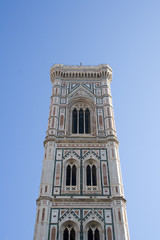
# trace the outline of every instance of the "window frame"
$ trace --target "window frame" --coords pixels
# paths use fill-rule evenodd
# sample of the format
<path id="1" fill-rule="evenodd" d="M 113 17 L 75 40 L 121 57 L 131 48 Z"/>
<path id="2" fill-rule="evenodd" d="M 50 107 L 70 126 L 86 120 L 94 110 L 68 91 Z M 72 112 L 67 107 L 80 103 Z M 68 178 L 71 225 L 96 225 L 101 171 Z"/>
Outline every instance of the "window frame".
<path id="1" fill-rule="evenodd" d="M 74 134 L 80 135 L 82 136 L 87 134 L 88 135 L 92 134 L 92 126 L 93 128 L 92 123 L 93 125 L 92 121 L 93 111 L 89 105 L 88 104 L 84 106 L 82 106 L 84 105 L 80 103 L 78 104 L 74 104 L 70 110 L 70 117 L 71 119 L 70 124 L 71 134 L 76 135 Z M 80 132 L 81 127 L 80 124 L 80 113 L 81 109 L 83 112 L 83 121 L 82 132 Z M 73 113 L 76 109 L 77 115 L 77 127 L 75 128 L 75 126 L 74 115 Z M 86 111 L 87 111 L 89 118 L 88 116 L 89 120 L 89 122 L 87 125 L 86 119 L 86 115 L 87 117 Z M 88 128 L 85 127 L 88 125 Z M 88 130 L 88 131 L 86 130 L 87 128 Z M 75 130 L 73 129 L 77 129 Z"/>

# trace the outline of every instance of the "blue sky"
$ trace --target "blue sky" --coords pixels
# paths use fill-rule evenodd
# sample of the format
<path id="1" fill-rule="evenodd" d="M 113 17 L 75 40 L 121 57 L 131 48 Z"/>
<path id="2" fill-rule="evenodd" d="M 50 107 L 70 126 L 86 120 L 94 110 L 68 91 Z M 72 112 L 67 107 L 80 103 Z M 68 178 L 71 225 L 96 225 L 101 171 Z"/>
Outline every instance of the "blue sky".
<path id="1" fill-rule="evenodd" d="M 1 33 L 0 40 L 1 92 L 0 96 L 1 110 L 1 172 L 0 176 L 1 188 L 1 223 L 0 240 L 28 240 L 33 238 L 36 209 L 36 200 L 38 196 L 43 156 L 43 142 L 47 127 L 51 90 L 51 86 L 49 74 L 50 68 L 54 63 L 73 64 L 94 65 L 105 63 L 111 66 L 113 71 L 112 93 L 118 137 L 120 144 L 120 155 L 125 194 L 127 201 L 127 207 L 130 235 L 131 239 L 140 240 L 159 239 L 159 205 L 160 191 L 159 187 L 160 177 L 159 171 L 160 167 L 159 152 L 160 114 L 159 110 L 160 100 L 159 88 L 160 87 L 160 2 L 155 0 L 149 1 L 130 1 L 86 0 L 76 1 L 70 0 L 66 1 L 62 0 L 35 1 L 1 0 L 0 13 Z"/>

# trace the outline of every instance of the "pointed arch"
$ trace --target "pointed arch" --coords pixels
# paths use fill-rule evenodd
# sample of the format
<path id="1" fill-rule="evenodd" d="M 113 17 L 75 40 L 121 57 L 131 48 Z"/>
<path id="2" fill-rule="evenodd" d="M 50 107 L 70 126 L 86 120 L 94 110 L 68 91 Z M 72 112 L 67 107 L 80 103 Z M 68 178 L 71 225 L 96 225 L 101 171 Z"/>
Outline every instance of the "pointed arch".
<path id="1" fill-rule="evenodd" d="M 70 186 L 71 170 L 71 168 L 69 164 L 66 169 L 66 186 Z"/>
<path id="2" fill-rule="evenodd" d="M 77 111 L 75 108 L 72 113 L 72 133 L 77 133 Z"/>
<path id="3" fill-rule="evenodd" d="M 87 182 L 87 186 L 91 186 L 91 169 L 90 165 L 87 165 L 86 172 Z"/>
<path id="4" fill-rule="evenodd" d="M 76 167 L 77 166 L 73 165 L 72 170 L 72 186 L 76 186 Z"/>
<path id="5" fill-rule="evenodd" d="M 70 232 L 70 240 L 75 240 L 75 230 L 72 228 Z"/>
<path id="6" fill-rule="evenodd" d="M 108 240 L 112 240 L 112 234 L 111 229 L 112 228 L 108 227 L 107 232 L 107 236 Z"/>
<path id="7" fill-rule="evenodd" d="M 63 235 L 63 240 L 69 240 L 69 232 L 67 228 L 65 228 Z"/>
<path id="8" fill-rule="evenodd" d="M 91 228 L 89 228 L 88 233 L 88 240 L 93 240 L 93 232 Z"/>
<path id="9" fill-rule="evenodd" d="M 80 134 L 84 133 L 84 114 L 83 109 L 80 109 L 79 114 L 79 132 Z"/>
<path id="10" fill-rule="evenodd" d="M 97 186 L 97 182 L 96 169 L 95 165 L 93 165 L 92 168 L 92 184 L 93 186 Z"/>
<path id="11" fill-rule="evenodd" d="M 90 133 L 90 112 L 88 108 L 85 110 L 85 132 L 86 134 Z"/>
<path id="12" fill-rule="evenodd" d="M 56 228 L 54 227 L 53 226 L 51 236 L 51 240 L 55 240 L 56 232 Z"/>
<path id="13" fill-rule="evenodd" d="M 95 234 L 94 232 L 95 236 L 95 240 L 100 240 L 100 236 L 99 231 L 96 227 Z"/>

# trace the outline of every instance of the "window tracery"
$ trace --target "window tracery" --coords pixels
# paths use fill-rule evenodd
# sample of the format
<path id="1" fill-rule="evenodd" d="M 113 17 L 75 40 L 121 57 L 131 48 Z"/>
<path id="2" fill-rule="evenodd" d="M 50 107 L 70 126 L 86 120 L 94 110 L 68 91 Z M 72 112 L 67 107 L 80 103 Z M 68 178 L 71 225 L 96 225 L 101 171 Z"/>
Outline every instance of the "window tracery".
<path id="1" fill-rule="evenodd" d="M 77 134 L 77 133 L 82 134 L 90 134 L 91 132 L 91 125 L 90 112 L 89 108 L 74 108 L 72 112 L 72 133 Z"/>
<path id="2" fill-rule="evenodd" d="M 88 240 L 100 240 L 100 234 L 98 228 L 92 227 L 94 228 L 90 227 L 88 231 Z"/>
<path id="3" fill-rule="evenodd" d="M 86 168 L 86 176 L 87 180 L 86 178 L 87 186 L 97 186 L 97 179 L 96 166 L 94 165 L 88 164 Z"/>
<path id="4" fill-rule="evenodd" d="M 76 160 L 72 158 L 65 161 L 64 160 L 63 169 L 62 180 L 62 193 L 73 193 L 73 192 L 78 194 L 80 190 L 80 180 L 79 182 L 80 176 L 80 169 L 79 162 Z"/>
<path id="5" fill-rule="evenodd" d="M 69 164 L 66 168 L 66 186 L 76 186 L 76 172 L 77 170 L 75 165 L 71 165 Z"/>
<path id="6" fill-rule="evenodd" d="M 75 240 L 76 233 L 75 232 L 74 228 L 72 227 L 71 229 L 70 225 L 68 228 L 67 226 L 64 230 L 63 235 L 63 240 Z"/>

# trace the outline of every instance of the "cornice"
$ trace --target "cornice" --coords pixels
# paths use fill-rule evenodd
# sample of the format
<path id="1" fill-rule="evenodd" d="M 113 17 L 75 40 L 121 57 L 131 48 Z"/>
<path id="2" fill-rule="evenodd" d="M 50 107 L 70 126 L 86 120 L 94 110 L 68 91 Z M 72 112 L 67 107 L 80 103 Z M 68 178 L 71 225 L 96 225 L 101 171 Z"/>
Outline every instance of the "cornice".
<path id="1" fill-rule="evenodd" d="M 37 205 L 41 200 L 48 200 L 53 203 L 59 203 L 66 202 L 64 203 L 70 202 L 77 203 L 78 205 L 79 201 L 81 203 L 88 203 L 88 200 L 91 204 L 94 203 L 107 203 L 111 202 L 110 203 L 114 201 L 124 201 L 122 202 L 126 203 L 126 199 L 122 196 L 112 196 L 114 197 L 110 196 L 101 198 L 101 196 L 92 196 L 92 198 L 88 197 L 90 198 L 83 198 L 79 197 L 78 199 L 78 196 L 74 197 L 75 196 L 69 196 L 64 198 L 64 196 L 58 196 L 56 199 L 56 196 L 40 196 L 36 201 Z"/>
<path id="2" fill-rule="evenodd" d="M 53 83 L 54 79 L 64 79 L 68 80 L 73 79 L 83 79 L 87 80 L 94 79 L 100 79 L 107 78 L 111 83 L 112 79 L 112 70 L 110 66 L 106 64 L 102 64 L 94 66 L 95 65 L 86 66 L 88 65 L 81 66 L 83 65 L 67 65 L 59 64 L 55 64 L 51 67 L 50 72 L 51 83 L 52 81 Z"/>
<path id="3" fill-rule="evenodd" d="M 112 71 L 112 69 L 109 65 L 105 64 L 93 65 L 69 65 L 59 64 L 55 64 L 51 67 L 51 71 L 52 69 L 56 69 L 60 70 L 58 69 L 71 70 L 82 70 L 80 69 L 84 70 L 91 69 L 95 70 L 99 69 L 97 70 L 102 69 L 108 69 Z"/>
<path id="4" fill-rule="evenodd" d="M 107 145 L 107 143 L 112 141 L 113 142 L 114 142 L 119 145 L 119 142 L 116 136 L 112 135 L 108 135 L 107 137 L 96 137 L 98 136 L 90 137 L 75 137 L 77 136 L 71 137 L 67 137 L 65 136 L 61 137 L 51 136 L 47 136 L 45 140 L 44 141 L 44 147 L 46 143 L 52 141 L 56 143 L 78 143 L 76 144 L 83 143 L 91 143 L 95 144 L 97 143 L 102 144 L 106 143 Z"/>

